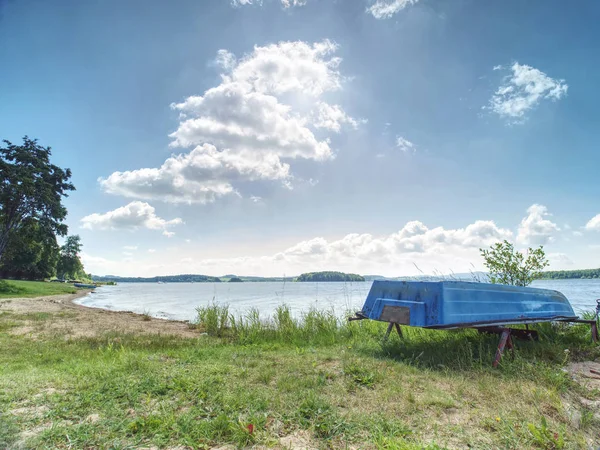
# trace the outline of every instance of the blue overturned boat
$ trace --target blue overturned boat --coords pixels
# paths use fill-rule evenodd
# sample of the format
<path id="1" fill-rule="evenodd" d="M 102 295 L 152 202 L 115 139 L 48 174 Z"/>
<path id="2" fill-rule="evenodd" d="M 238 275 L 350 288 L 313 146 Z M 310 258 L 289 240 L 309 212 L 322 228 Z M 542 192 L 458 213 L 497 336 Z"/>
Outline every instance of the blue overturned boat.
<path id="1" fill-rule="evenodd" d="M 597 321 L 579 319 L 565 296 L 560 292 L 551 290 L 507 285 L 453 281 L 427 282 L 401 281 L 374 281 L 361 311 L 349 320 L 371 319 L 389 323 L 386 340 L 394 326 L 401 337 L 401 325 L 435 329 L 475 328 L 482 332 L 497 333 L 502 335 L 494 367 L 498 364 L 505 346 L 513 348 L 511 334 L 518 338 L 538 339 L 535 331 L 527 329 L 529 324 L 544 322 L 560 321 L 589 323 L 592 327 L 592 338 L 598 340 Z M 526 325 L 526 330 L 509 328 L 508 325 Z"/>

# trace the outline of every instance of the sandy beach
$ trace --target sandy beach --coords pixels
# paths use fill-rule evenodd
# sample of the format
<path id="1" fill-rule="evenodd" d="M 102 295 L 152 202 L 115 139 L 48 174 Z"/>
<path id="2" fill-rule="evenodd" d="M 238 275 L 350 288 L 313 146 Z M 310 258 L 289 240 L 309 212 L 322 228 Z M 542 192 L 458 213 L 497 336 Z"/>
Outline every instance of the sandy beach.
<path id="1" fill-rule="evenodd" d="M 41 334 L 63 335 L 65 339 L 97 336 L 112 332 L 140 334 L 152 334 L 173 335 L 192 338 L 199 336 L 198 331 L 189 327 L 187 322 L 159 319 L 130 312 L 112 311 L 82 306 L 74 301 L 87 295 L 91 291 L 81 291 L 74 294 L 69 294 L 32 298 L 16 298 L 0 300 L 0 313 L 7 312 L 29 316 L 21 325 L 10 330 L 11 334 L 35 337 Z M 40 321 L 35 318 L 40 314 L 50 314 L 52 319 Z"/>

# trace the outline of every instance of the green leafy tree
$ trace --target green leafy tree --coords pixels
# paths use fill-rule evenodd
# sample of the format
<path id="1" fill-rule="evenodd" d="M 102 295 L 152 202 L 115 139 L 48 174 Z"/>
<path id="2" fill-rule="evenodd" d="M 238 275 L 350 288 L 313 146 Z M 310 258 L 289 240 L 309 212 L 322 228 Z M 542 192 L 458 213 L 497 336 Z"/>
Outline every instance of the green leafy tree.
<path id="1" fill-rule="evenodd" d="M 76 189 L 69 181 L 71 177 L 71 170 L 63 169 L 50 163 L 51 147 L 43 147 L 35 141 L 25 136 L 22 145 L 15 145 L 4 139 L 4 146 L 0 146 L 0 262 L 13 235 L 29 220 L 35 221 L 46 232 L 51 232 L 60 236 L 67 235 L 67 226 L 63 222 L 68 212 L 62 203 L 62 198 L 67 196 L 69 191 Z"/>
<path id="2" fill-rule="evenodd" d="M 485 260 L 484 264 L 488 269 L 491 283 L 522 286 L 526 286 L 536 279 L 541 278 L 543 269 L 549 265 L 549 264 L 542 246 L 536 249 L 528 248 L 526 254 L 516 250 L 511 242 L 505 241 L 492 245 L 488 250 L 480 249 L 481 254 Z"/>
<path id="3" fill-rule="evenodd" d="M 59 248 L 54 234 L 41 227 L 37 221 L 28 218 L 14 233 L 5 250 L 4 256 L 0 264 L 0 276 L 21 279 L 27 279 L 31 280 L 49 278 L 55 276 L 59 253 Z"/>
<path id="4" fill-rule="evenodd" d="M 88 278 L 84 271 L 83 265 L 79 257 L 81 250 L 81 239 L 77 234 L 72 236 L 68 236 L 65 243 L 61 248 L 57 271 L 60 277 L 64 279 L 77 279 L 81 278 L 86 279 Z"/>

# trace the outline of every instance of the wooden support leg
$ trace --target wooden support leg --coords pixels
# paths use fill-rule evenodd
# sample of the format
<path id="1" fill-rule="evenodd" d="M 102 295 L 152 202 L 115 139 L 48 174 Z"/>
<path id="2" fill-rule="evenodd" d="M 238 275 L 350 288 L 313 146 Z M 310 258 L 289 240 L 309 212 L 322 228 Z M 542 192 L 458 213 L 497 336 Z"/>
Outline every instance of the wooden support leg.
<path id="1" fill-rule="evenodd" d="M 388 326 L 387 330 L 384 337 L 384 342 L 388 342 L 386 341 L 390 338 L 389 337 L 394 325 L 394 323 L 390 322 Z"/>
<path id="2" fill-rule="evenodd" d="M 509 342 L 509 349 L 512 348 L 512 340 L 510 340 L 510 329 L 504 329 L 502 332 L 495 358 L 492 366 L 496 369 L 502 357 L 507 342 Z"/>
<path id="3" fill-rule="evenodd" d="M 591 323 L 592 340 L 597 343 L 600 339 L 599 338 L 598 326 L 596 321 L 593 321 L 592 325 Z"/>
<path id="4" fill-rule="evenodd" d="M 403 335 L 402 330 L 399 324 L 397 323 L 393 324 L 395 325 L 396 330 L 398 334 L 401 339 L 403 338 Z"/>
<path id="5" fill-rule="evenodd" d="M 392 329 L 395 327 L 396 330 L 400 338 L 404 337 L 403 336 L 401 328 L 399 324 L 398 323 L 390 322 L 387 329 L 384 339 L 384 342 L 387 342 L 391 333 Z"/>
<path id="6" fill-rule="evenodd" d="M 509 331 L 509 335 L 507 339 L 507 346 L 510 351 L 512 359 L 515 355 L 515 351 L 512 336 L 510 330 Z"/>

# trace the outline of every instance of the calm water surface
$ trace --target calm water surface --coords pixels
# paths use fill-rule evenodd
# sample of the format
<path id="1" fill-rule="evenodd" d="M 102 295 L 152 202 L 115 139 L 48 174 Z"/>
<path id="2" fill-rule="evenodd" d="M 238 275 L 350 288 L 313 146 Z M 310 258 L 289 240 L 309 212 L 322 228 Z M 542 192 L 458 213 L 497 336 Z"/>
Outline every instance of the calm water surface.
<path id="1" fill-rule="evenodd" d="M 338 314 L 361 309 L 372 282 L 346 283 L 305 283 L 277 282 L 269 283 L 123 283 L 116 286 L 102 286 L 93 293 L 79 300 L 81 305 L 120 311 L 131 311 L 139 313 L 148 313 L 152 316 L 182 320 L 193 320 L 196 316 L 196 308 L 210 304 L 214 301 L 223 304 L 229 304 L 232 311 L 241 314 L 253 307 L 258 308 L 262 316 L 270 315 L 277 306 L 286 303 L 296 315 L 313 307 L 320 309 L 332 309 Z M 543 288 L 557 290 L 566 295 L 577 312 L 595 309 L 595 299 L 600 299 L 600 280 L 541 280 L 534 282 L 533 286 Z"/>

